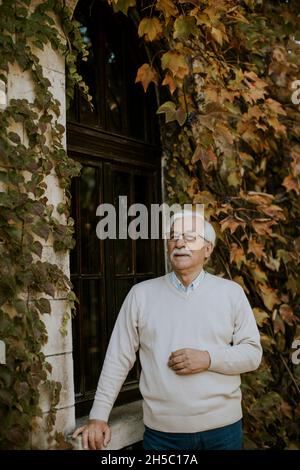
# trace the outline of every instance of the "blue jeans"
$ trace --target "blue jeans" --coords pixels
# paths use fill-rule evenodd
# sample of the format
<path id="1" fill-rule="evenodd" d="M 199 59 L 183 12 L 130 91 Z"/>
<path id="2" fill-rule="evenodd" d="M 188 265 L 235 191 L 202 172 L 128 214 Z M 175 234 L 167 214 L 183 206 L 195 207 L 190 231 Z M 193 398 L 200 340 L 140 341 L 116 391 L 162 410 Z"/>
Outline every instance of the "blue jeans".
<path id="1" fill-rule="evenodd" d="M 232 424 L 218 428 L 201 432 L 187 433 L 174 433 L 157 431 L 145 426 L 143 445 L 145 450 L 241 450 L 243 446 L 243 436 L 242 419 Z"/>

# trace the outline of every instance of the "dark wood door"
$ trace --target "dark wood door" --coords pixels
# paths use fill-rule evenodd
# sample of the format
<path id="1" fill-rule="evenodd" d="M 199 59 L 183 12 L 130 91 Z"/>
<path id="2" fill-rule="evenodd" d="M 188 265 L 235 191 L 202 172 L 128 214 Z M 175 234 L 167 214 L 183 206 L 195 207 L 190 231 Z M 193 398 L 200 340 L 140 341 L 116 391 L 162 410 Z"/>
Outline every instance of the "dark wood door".
<path id="1" fill-rule="evenodd" d="M 152 203 L 161 203 L 161 172 L 159 136 L 155 110 L 157 106 L 153 83 L 145 94 L 140 84 L 134 84 L 136 70 L 148 60 L 133 22 L 122 13 L 114 14 L 106 1 L 79 0 L 75 12 L 75 17 L 81 24 L 81 32 L 89 51 L 88 61 L 81 64 L 81 72 L 93 96 L 94 109 L 90 109 L 77 91 L 68 114 L 67 143 L 69 155 L 82 163 L 82 171 L 80 177 L 74 179 L 72 186 L 72 215 L 75 221 L 76 246 L 71 255 L 71 280 L 79 301 L 73 323 L 74 372 L 77 416 L 87 414 L 90 410 L 111 333 L 121 305 L 130 288 L 136 283 L 162 274 L 164 269 L 162 240 L 129 239 L 101 240 L 96 236 L 96 226 L 100 219 L 96 214 L 97 206 L 103 202 L 114 204 L 118 210 L 118 196 L 127 196 L 128 205 L 138 202 L 148 206 Z M 139 373 L 139 360 L 130 372 L 117 400 L 117 404 L 131 401 L 139 397 L 138 385 Z"/>
<path id="2" fill-rule="evenodd" d="M 114 204 L 118 221 L 119 213 L 119 196 L 127 196 L 128 207 L 134 203 L 141 203 L 148 207 L 153 203 L 159 202 L 159 174 L 157 169 L 144 168 L 140 166 L 113 162 L 106 160 L 77 157 L 82 164 L 81 176 L 73 180 L 72 195 L 72 215 L 75 221 L 76 235 L 76 247 L 71 254 L 71 280 L 80 303 L 73 321 L 73 337 L 76 407 L 78 416 L 87 413 L 91 405 L 110 336 L 117 316 L 123 301 L 131 287 L 136 283 L 163 274 L 163 252 L 160 240 L 142 239 L 112 239 L 100 240 L 96 234 L 96 226 L 100 219 L 96 214 L 97 206 L 103 202 Z M 130 372 L 118 399 L 118 404 L 138 398 L 139 360 Z M 128 223 L 133 219 L 128 216 Z"/>

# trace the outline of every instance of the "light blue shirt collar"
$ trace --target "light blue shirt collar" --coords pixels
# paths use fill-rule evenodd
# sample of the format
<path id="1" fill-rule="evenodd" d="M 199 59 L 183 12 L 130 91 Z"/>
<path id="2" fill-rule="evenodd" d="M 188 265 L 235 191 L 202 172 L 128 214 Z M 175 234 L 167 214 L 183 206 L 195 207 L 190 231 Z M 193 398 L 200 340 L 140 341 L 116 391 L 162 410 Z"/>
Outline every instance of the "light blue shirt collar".
<path id="1" fill-rule="evenodd" d="M 177 276 L 173 270 L 170 274 L 169 272 L 170 279 L 173 285 L 179 290 L 188 294 L 195 290 L 199 285 L 201 283 L 205 276 L 205 271 L 202 269 L 201 271 L 195 279 L 186 287 L 184 286 Z"/>

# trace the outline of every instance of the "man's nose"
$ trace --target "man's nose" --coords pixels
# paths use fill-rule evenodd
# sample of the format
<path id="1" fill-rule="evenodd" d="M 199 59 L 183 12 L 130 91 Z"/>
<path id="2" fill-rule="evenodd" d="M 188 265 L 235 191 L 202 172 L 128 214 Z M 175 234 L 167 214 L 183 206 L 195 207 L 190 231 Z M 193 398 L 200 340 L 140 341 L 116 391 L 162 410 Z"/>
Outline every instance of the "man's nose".
<path id="1" fill-rule="evenodd" d="M 177 248 L 181 248 L 181 247 L 185 246 L 186 243 L 184 239 L 182 238 L 184 237 L 181 237 L 177 239 L 176 242 L 176 246 Z"/>

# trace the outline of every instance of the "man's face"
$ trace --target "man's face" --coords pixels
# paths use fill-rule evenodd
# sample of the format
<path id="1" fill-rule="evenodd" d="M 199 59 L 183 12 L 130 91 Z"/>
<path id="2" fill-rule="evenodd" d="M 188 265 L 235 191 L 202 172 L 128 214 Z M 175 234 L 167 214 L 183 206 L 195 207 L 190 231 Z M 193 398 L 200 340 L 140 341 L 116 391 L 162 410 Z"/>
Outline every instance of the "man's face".
<path id="1" fill-rule="evenodd" d="M 209 257 L 213 248 L 211 243 L 205 241 L 201 235 L 204 231 L 202 222 L 199 218 L 191 216 L 186 216 L 183 218 L 177 218 L 171 228 L 171 236 L 167 244 L 169 258 L 174 271 L 181 271 L 190 270 L 194 268 L 202 268 L 206 257 Z"/>

